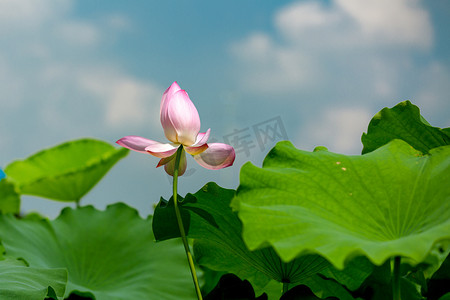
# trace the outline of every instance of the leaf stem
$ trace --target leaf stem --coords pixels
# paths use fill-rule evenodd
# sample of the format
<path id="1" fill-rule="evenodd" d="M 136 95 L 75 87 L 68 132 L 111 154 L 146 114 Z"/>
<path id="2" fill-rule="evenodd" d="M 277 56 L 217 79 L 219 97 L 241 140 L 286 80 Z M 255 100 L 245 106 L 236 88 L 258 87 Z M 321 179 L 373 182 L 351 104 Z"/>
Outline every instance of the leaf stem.
<path id="1" fill-rule="evenodd" d="M 401 258 L 400 256 L 396 256 L 393 258 L 394 262 L 392 274 L 392 286 L 393 296 L 393 300 L 401 300 L 400 280 L 400 272 Z"/>
<path id="2" fill-rule="evenodd" d="M 190 251 L 183 224 L 180 212 L 178 206 L 177 194 L 178 172 L 182 153 L 184 150 L 182 145 L 180 145 L 177 151 L 175 161 L 175 166 L 173 178 L 173 195 L 174 207 L 178 225 L 185 250 L 190 269 L 194 284 L 198 300 L 203 300 L 202 296 L 198 281 L 192 256 Z"/>
<path id="3" fill-rule="evenodd" d="M 288 291 L 289 287 L 289 283 L 287 282 L 283 282 L 282 295 L 283 295 Z"/>

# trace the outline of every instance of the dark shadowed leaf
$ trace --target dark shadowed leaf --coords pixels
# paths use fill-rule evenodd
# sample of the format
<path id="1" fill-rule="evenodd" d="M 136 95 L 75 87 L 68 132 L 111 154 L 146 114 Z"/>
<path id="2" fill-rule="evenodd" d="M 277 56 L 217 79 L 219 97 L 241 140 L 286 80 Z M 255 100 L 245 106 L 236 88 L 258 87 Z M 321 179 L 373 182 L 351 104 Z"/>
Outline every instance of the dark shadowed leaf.
<path id="1" fill-rule="evenodd" d="M 371 264 L 363 259 L 356 264 L 344 271 L 335 270 L 325 259 L 317 255 L 307 255 L 296 258 L 287 263 L 282 261 L 273 248 L 269 247 L 253 251 L 249 250 L 242 239 L 242 225 L 236 213 L 231 210 L 230 203 L 234 195 L 234 190 L 224 189 L 213 183 L 209 183 L 195 194 L 188 194 L 181 203 L 180 208 L 189 237 L 195 238 L 194 247 L 196 260 L 199 264 L 211 269 L 235 274 L 241 278 L 249 281 L 259 296 L 263 291 L 269 294 L 269 299 L 277 299 L 281 296 L 282 282 L 288 282 L 291 287 L 301 284 L 314 284 L 313 292 L 324 293 L 324 287 L 328 289 L 325 277 L 340 279 L 342 284 L 355 288 L 368 276 L 372 268 Z M 153 228 L 157 239 L 162 240 L 179 236 L 178 228 L 176 224 L 172 199 L 168 202 L 162 199 L 156 208 L 154 215 Z M 341 297 L 343 299 L 352 299 L 347 291 L 336 282 L 328 280 L 333 287 L 328 290 L 332 295 Z M 272 281 L 277 281 L 277 286 L 274 293 Z M 321 287 L 319 283 L 324 283 Z"/>
<path id="2" fill-rule="evenodd" d="M 450 292 L 444 295 L 440 298 L 438 299 L 441 300 L 450 300 Z"/>

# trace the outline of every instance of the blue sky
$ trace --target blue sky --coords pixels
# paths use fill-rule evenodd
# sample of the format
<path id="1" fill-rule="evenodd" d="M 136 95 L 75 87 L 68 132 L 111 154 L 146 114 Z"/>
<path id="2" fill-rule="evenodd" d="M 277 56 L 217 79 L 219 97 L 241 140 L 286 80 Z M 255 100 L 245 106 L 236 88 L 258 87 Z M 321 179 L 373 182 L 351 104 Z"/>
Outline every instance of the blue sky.
<path id="1" fill-rule="evenodd" d="M 222 141 L 238 130 L 252 148 L 246 152 L 241 147 L 234 167 L 218 171 L 204 170 L 189 158 L 190 176 L 181 177 L 180 193 L 195 192 L 207 181 L 215 181 L 224 187 L 237 188 L 240 165 L 247 161 L 260 165 L 268 150 L 276 141 L 269 139 L 262 144 L 258 142 L 253 126 L 275 119 L 285 128 L 285 133 L 275 138 L 287 137 L 300 149 L 311 150 L 318 145 L 326 146 L 330 151 L 357 155 L 362 149 L 360 137 L 372 116 L 382 108 L 408 99 L 420 107 L 423 115 L 434 126 L 445 127 L 450 126 L 450 22 L 448 1 L 386 0 L 282 1 L 143 1 L 0 0 L 0 166 L 4 168 L 12 160 L 24 158 L 41 149 L 69 140 L 84 137 L 92 137 L 112 142 L 126 135 L 138 135 L 161 141 L 165 140 L 159 121 L 159 104 L 163 91 L 175 80 L 189 93 L 200 114 L 203 131 L 211 127 L 213 140 Z M 123 201 L 138 209 L 144 215 L 150 213 L 152 204 L 158 201 L 160 196 L 169 197 L 171 188 L 169 180 L 161 169 L 155 169 L 157 158 L 130 152 L 82 202 L 102 208 L 109 203 Z M 53 217 L 64 204 L 24 196 L 23 210 L 38 210 Z"/>

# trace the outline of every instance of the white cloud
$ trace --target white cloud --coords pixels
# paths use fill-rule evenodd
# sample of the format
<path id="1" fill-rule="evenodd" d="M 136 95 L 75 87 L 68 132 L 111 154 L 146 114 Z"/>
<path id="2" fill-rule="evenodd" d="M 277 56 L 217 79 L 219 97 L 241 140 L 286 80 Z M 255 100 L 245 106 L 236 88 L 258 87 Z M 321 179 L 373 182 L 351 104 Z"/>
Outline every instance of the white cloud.
<path id="1" fill-rule="evenodd" d="M 284 7 L 275 13 L 273 22 L 277 32 L 276 37 L 262 32 L 257 32 L 234 44 L 229 48 L 240 64 L 240 80 L 245 87 L 251 89 L 256 93 L 274 93 L 324 89 L 331 90 L 333 85 L 338 86 L 353 81 L 355 86 L 360 86 L 372 94 L 377 95 L 391 96 L 395 84 L 402 69 L 409 66 L 405 60 L 412 59 L 410 54 L 415 51 L 426 51 L 432 46 L 433 32 L 428 14 L 416 0 L 384 1 L 374 0 L 361 1 L 355 0 L 343 1 L 337 0 L 329 3 L 307 1 L 295 2 Z M 388 78 L 393 80 L 383 80 Z"/>
<path id="2" fill-rule="evenodd" d="M 150 83 L 141 81 L 131 76 L 118 73 L 111 72 L 111 70 L 105 70 L 101 71 L 97 70 L 91 71 L 85 70 L 77 76 L 78 83 L 81 88 L 93 94 L 95 97 L 103 102 L 106 108 L 105 117 L 107 124 L 115 127 L 139 125 L 152 126 L 159 127 L 159 104 L 162 93 L 162 89 Z"/>
<path id="3" fill-rule="evenodd" d="M 327 5 L 322 2 L 295 2 L 283 8 L 275 14 L 274 22 L 279 32 L 291 42 L 302 43 L 309 42 L 316 43 L 320 46 L 327 42 L 334 47 L 349 46 L 361 48 L 369 46 L 373 47 L 412 46 L 428 49 L 432 44 L 433 32 L 428 13 L 420 6 L 420 2 L 416 0 L 399 0 L 394 2 L 387 0 L 368 0 L 364 1 L 354 0 L 336 0 Z"/>
<path id="4" fill-rule="evenodd" d="M 131 26 L 130 20 L 124 16 L 119 14 L 112 14 L 105 17 L 105 22 L 110 28 L 122 30 L 129 29 Z"/>
<path id="5" fill-rule="evenodd" d="M 416 97 L 410 100 L 415 104 L 418 105 L 421 110 L 421 114 L 431 123 L 431 125 L 444 128 L 450 126 L 449 106 L 450 90 L 450 69 L 444 65 L 434 61 L 424 69 L 419 78 L 420 82 L 418 84 L 418 91 Z M 434 119 L 438 119 L 442 120 L 441 123 L 437 123 Z M 430 116 L 434 116 L 434 118 L 430 120 Z"/>
<path id="6" fill-rule="evenodd" d="M 399 0 L 395 1 L 385 0 L 368 1 L 350 0 L 337 0 L 337 6 L 346 14 L 352 18 L 358 25 L 363 34 L 362 36 L 377 42 L 377 43 L 402 44 L 427 48 L 431 46 L 432 42 L 432 28 L 428 13 L 422 8 L 418 0 Z"/>
<path id="7" fill-rule="evenodd" d="M 20 114 L 34 120 L 42 130 L 65 130 L 73 128 L 74 119 L 81 121 L 78 126 L 89 128 L 89 123 L 106 128 L 110 126 L 132 128 L 143 125 L 148 126 L 159 123 L 157 116 L 149 118 L 148 114 L 159 109 L 159 101 L 163 90 L 153 83 L 136 77 L 125 72 L 116 64 L 104 59 L 101 54 L 113 41 L 115 37 L 123 31 L 131 28 L 131 24 L 127 18 L 119 13 L 108 14 L 89 21 L 75 18 L 71 13 L 75 3 L 70 0 L 0 0 L 0 66 L 0 89 L 2 93 L 0 105 L 2 115 Z M 151 110 L 152 105 L 158 108 Z"/>
<path id="8" fill-rule="evenodd" d="M 231 49 L 235 55 L 239 56 L 244 59 L 253 62 L 257 62 L 261 61 L 274 54 L 274 46 L 269 36 L 263 33 L 255 33 L 249 37 L 244 41 L 240 43 L 233 45 Z"/>
<path id="9" fill-rule="evenodd" d="M 244 76 L 243 81 L 247 88 L 263 92 L 271 91 L 276 92 L 280 90 L 290 89 L 300 83 L 305 84 L 314 84 L 310 79 L 314 77 L 315 73 L 312 63 L 303 53 L 299 52 L 294 49 L 279 47 L 273 44 L 268 36 L 261 33 L 250 36 L 246 41 L 232 46 L 232 52 L 244 62 L 245 66 L 244 70 L 249 71 Z M 305 72 L 306 68 L 310 72 Z"/>
<path id="10" fill-rule="evenodd" d="M 20 104 L 23 92 L 22 89 L 24 83 L 22 80 L 18 79 L 11 81 L 11 77 L 14 77 L 14 70 L 9 64 L 8 58 L 1 54 L 0 50 L 0 89 L 1 93 L 0 100 L 0 111 L 6 111 L 11 108 L 16 108 Z"/>
<path id="11" fill-rule="evenodd" d="M 84 22 L 69 21 L 63 23 L 58 27 L 56 28 L 55 33 L 59 39 L 61 39 L 63 43 L 69 44 L 66 46 L 86 47 L 93 46 L 99 41 L 101 34 L 99 29 L 95 25 Z"/>
<path id="12" fill-rule="evenodd" d="M 360 154 L 362 147 L 361 140 L 361 136 L 363 132 L 367 131 L 367 127 L 371 118 L 371 114 L 367 109 L 361 108 L 354 108 L 350 107 L 338 108 L 331 108 L 325 111 L 317 118 L 311 121 L 303 127 L 304 129 L 297 139 L 302 143 L 305 141 L 312 141 L 316 144 L 307 145 L 307 149 L 317 146 L 323 146 L 328 147 L 329 151 L 346 154 Z"/>
<path id="13" fill-rule="evenodd" d="M 307 33 L 311 30 L 323 29 L 339 22 L 342 18 L 337 11 L 323 7 L 320 2 L 296 2 L 281 9 L 275 16 L 274 22 L 278 30 L 286 37 L 293 40 L 297 39 L 301 35 Z"/>
<path id="14" fill-rule="evenodd" d="M 21 1 L 13 0 L 0 0 L 0 33 L 6 33 L 20 29 L 33 30 L 39 29 L 44 24 L 53 20 L 59 16 L 64 14 L 71 8 L 72 0 L 19 0 Z"/>

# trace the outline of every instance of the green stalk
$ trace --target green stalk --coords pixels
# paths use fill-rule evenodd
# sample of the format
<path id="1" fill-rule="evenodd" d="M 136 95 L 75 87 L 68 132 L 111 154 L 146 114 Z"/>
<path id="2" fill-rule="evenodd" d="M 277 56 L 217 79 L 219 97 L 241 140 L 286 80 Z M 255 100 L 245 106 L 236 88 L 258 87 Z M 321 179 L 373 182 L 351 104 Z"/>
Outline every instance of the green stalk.
<path id="1" fill-rule="evenodd" d="M 394 256 L 394 264 L 392 274 L 392 278 L 393 300 L 401 300 L 400 281 L 400 272 L 401 258 L 400 256 L 396 256 L 395 258 Z"/>
<path id="2" fill-rule="evenodd" d="M 180 163 L 181 156 L 184 149 L 181 144 L 177 151 L 175 161 L 175 167 L 173 177 L 173 195 L 174 207 L 181 238 L 182 239 L 191 273 L 193 280 L 198 300 L 202 300 L 202 296 L 198 281 L 192 256 L 190 251 L 183 224 L 180 212 L 178 206 L 177 193 L 178 171 Z"/>
<path id="3" fill-rule="evenodd" d="M 284 295 L 289 289 L 289 283 L 287 282 L 283 282 L 282 295 Z"/>

